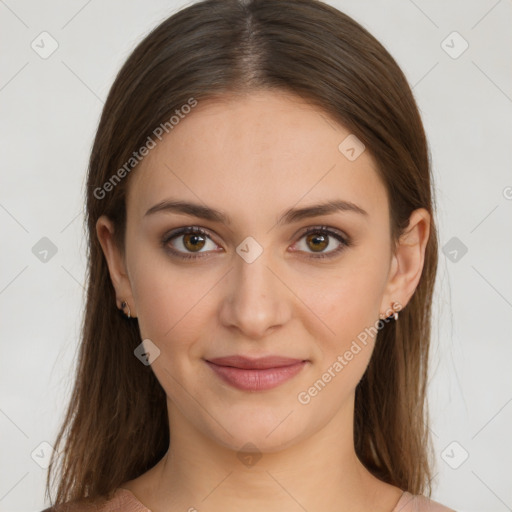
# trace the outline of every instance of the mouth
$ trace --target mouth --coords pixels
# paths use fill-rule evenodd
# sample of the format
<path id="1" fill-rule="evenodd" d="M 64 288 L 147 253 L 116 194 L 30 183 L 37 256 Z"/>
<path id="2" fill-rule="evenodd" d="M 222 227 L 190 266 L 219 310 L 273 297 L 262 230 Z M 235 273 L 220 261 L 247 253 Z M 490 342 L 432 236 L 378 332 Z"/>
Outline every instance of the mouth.
<path id="1" fill-rule="evenodd" d="M 241 356 L 229 356 L 204 360 L 217 376 L 225 382 L 240 390 L 249 391 L 261 391 L 274 388 L 296 376 L 310 361 L 279 356 L 269 356 L 256 359 L 252 359 Z"/>

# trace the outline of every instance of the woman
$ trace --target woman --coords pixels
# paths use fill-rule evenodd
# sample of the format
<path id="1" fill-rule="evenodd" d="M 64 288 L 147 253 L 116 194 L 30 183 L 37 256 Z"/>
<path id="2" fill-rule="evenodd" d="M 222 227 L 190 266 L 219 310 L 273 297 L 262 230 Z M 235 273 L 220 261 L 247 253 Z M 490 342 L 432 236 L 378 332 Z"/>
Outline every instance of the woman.
<path id="1" fill-rule="evenodd" d="M 418 109 L 402 71 L 378 41 L 348 16 L 317 0 L 206 0 L 189 6 L 164 21 L 139 44 L 118 74 L 105 105 L 91 155 L 87 185 L 87 222 L 89 237 L 88 291 L 76 384 L 55 449 L 65 441 L 54 510 L 211 511 L 245 508 L 256 511 L 292 510 L 373 511 L 451 510 L 430 499 L 431 451 L 425 402 L 432 299 L 437 265 L 437 239 L 428 148 Z"/>

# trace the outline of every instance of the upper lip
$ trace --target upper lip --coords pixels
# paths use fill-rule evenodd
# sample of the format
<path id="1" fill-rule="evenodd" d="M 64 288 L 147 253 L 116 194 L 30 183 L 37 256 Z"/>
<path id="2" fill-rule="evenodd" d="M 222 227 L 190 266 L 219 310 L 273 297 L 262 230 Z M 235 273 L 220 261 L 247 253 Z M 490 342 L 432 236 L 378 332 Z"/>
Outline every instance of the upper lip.
<path id="1" fill-rule="evenodd" d="M 269 356 L 257 358 L 249 358 L 238 355 L 229 356 L 209 359 L 206 360 L 209 362 L 217 365 L 234 367 L 244 369 L 263 369 L 283 367 L 290 366 L 304 361 L 303 359 L 299 359 L 280 356 Z"/>

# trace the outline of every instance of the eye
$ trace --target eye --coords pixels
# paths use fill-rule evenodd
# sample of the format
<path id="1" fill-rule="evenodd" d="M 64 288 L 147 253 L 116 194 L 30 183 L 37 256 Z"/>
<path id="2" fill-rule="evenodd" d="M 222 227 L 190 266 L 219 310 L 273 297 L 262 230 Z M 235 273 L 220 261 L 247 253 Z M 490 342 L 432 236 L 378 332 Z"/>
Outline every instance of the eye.
<path id="1" fill-rule="evenodd" d="M 313 253 L 308 253 L 311 258 L 329 258 L 337 256 L 346 247 L 351 245 L 350 240 L 336 231 L 334 231 L 326 226 L 309 227 L 302 235 L 300 240 L 305 239 L 303 246 L 307 249 L 312 248 Z M 338 246 L 334 249 L 327 252 L 321 252 L 332 245 L 329 239 L 331 238 L 336 239 Z"/>
<path id="2" fill-rule="evenodd" d="M 215 249 L 216 244 L 206 230 L 196 226 L 188 226 L 172 231 L 164 236 L 161 243 L 163 248 L 172 255 L 184 259 L 196 259 L 204 257 L 201 253 L 217 252 Z M 299 242 L 303 239 L 305 239 L 304 243 L 305 249 L 293 249 L 293 251 L 306 252 L 310 258 L 329 258 L 337 256 L 346 247 L 351 245 L 350 239 L 331 229 L 326 226 L 309 227 L 301 236 Z M 330 238 L 335 239 L 338 245 L 335 249 L 325 253 L 322 251 L 331 246 Z M 208 241 L 215 246 L 208 250 Z M 307 251 L 312 247 L 312 252 Z"/>
<path id="3" fill-rule="evenodd" d="M 192 253 L 209 252 L 207 251 L 201 251 L 207 244 L 207 240 L 216 245 L 206 231 L 201 228 L 194 226 L 189 226 L 174 231 L 164 236 L 162 242 L 162 246 L 172 254 L 180 258 L 189 259 L 201 258 L 203 256 L 197 256 L 194 254 L 187 254 L 186 251 L 191 251 Z M 175 239 L 179 240 L 175 243 L 171 243 Z"/>

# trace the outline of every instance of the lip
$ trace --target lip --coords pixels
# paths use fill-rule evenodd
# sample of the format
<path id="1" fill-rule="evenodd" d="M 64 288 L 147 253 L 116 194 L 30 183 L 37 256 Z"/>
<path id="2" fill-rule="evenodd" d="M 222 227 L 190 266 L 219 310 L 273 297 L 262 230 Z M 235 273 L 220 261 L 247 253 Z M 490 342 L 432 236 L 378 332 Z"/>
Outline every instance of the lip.
<path id="1" fill-rule="evenodd" d="M 304 360 L 279 356 L 269 356 L 253 359 L 242 356 L 227 356 L 229 357 L 214 358 L 205 361 L 212 370 L 223 380 L 227 383 L 238 389 L 246 391 L 261 391 L 274 388 L 284 383 L 299 373 L 309 361 Z"/>

